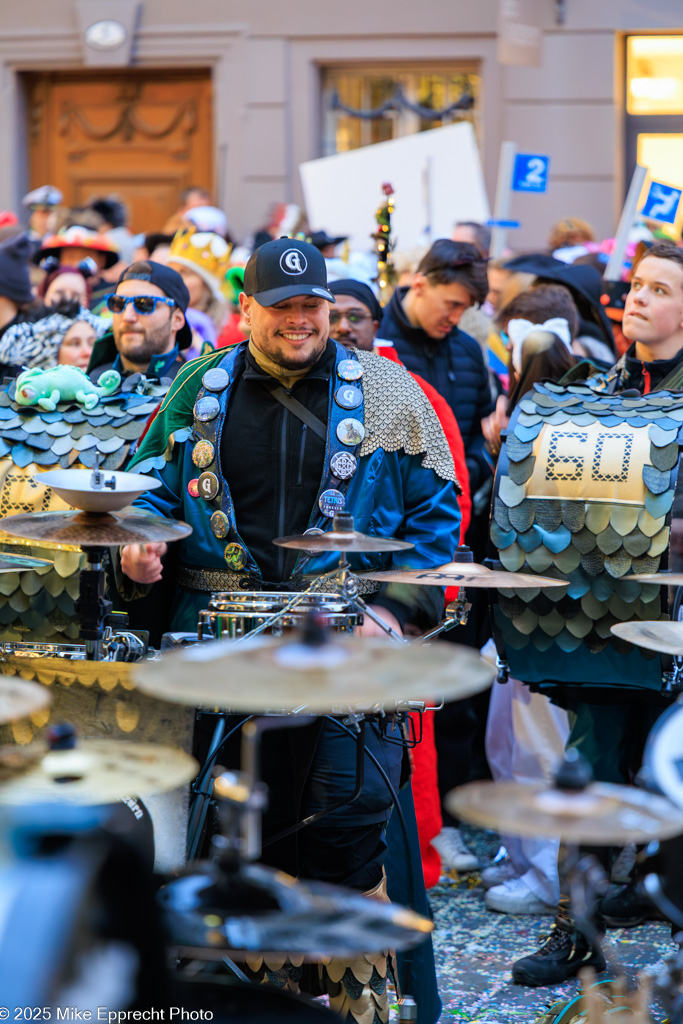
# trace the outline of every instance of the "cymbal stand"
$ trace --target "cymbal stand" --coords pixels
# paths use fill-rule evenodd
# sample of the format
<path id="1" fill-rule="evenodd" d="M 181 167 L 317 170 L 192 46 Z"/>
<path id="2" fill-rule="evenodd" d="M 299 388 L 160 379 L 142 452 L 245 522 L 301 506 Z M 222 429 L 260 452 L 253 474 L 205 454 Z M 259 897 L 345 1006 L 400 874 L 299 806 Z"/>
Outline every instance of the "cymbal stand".
<path id="1" fill-rule="evenodd" d="M 416 642 L 423 643 L 459 625 L 466 625 L 472 605 L 467 599 L 465 588 L 460 588 L 457 599 L 447 605 L 444 618 L 431 630 L 419 637 Z"/>

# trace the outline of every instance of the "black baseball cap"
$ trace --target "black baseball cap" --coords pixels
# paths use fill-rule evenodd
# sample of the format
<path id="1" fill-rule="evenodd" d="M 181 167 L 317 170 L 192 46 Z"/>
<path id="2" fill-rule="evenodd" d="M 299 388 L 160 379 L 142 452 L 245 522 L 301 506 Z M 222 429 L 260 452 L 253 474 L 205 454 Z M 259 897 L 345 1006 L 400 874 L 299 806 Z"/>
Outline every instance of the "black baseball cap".
<path id="1" fill-rule="evenodd" d="M 244 277 L 244 292 L 255 299 L 260 305 L 268 307 L 289 298 L 301 295 L 313 295 L 334 303 L 334 298 L 327 286 L 327 273 L 325 259 L 317 248 L 305 241 L 283 237 L 264 244 L 253 252 L 245 268 Z"/>
<path id="2" fill-rule="evenodd" d="M 190 298 L 188 290 L 180 274 L 171 268 L 151 260 L 145 260 L 133 263 L 123 271 L 116 286 L 126 280 L 138 280 L 147 282 L 159 288 L 168 298 L 172 299 L 177 307 L 185 314 L 189 304 Z M 192 343 L 192 332 L 186 318 L 184 325 L 176 335 L 176 340 L 180 349 L 188 348 Z"/>

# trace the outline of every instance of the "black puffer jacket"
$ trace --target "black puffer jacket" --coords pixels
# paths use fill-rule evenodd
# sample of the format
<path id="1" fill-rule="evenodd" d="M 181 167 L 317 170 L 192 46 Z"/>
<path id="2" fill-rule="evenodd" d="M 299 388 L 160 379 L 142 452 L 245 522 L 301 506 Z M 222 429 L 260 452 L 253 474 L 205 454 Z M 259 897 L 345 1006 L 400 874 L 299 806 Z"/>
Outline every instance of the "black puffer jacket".
<path id="1" fill-rule="evenodd" d="M 475 493 L 492 473 L 491 465 L 485 453 L 480 420 L 493 411 L 487 371 L 479 343 L 456 327 L 443 340 L 433 340 L 420 328 L 411 326 L 401 303 L 408 289 L 396 289 L 385 310 L 377 337 L 393 342 L 396 352 L 409 371 L 419 374 L 445 398 L 454 413 L 462 436 L 470 479 L 471 493 Z"/>

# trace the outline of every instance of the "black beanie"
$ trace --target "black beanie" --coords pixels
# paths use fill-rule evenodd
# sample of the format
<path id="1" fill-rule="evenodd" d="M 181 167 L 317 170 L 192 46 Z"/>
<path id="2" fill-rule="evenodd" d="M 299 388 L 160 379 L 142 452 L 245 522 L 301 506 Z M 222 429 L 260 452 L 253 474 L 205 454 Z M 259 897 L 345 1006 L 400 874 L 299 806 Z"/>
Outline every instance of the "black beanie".
<path id="1" fill-rule="evenodd" d="M 372 289 L 365 283 L 355 279 L 341 279 L 329 283 L 328 290 L 334 295 L 348 295 L 352 296 L 368 307 L 374 320 L 381 321 L 383 313 L 382 308 Z"/>
<path id="2" fill-rule="evenodd" d="M 32 302 L 34 297 L 32 291 L 28 264 L 35 247 L 25 233 L 9 239 L 0 244 L 0 295 L 18 304 L 24 304 Z"/>

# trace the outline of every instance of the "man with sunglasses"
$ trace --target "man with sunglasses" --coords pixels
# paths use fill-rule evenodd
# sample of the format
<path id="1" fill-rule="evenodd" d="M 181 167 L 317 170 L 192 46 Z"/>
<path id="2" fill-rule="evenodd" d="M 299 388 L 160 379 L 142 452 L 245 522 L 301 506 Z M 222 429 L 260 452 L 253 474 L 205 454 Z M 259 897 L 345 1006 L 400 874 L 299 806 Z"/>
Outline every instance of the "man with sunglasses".
<path id="1" fill-rule="evenodd" d="M 180 275 L 175 270 L 150 260 L 133 263 L 121 275 L 114 293 L 107 297 L 107 305 L 112 315 L 112 330 L 96 343 L 88 369 L 89 374 L 95 382 L 106 369 L 114 368 L 124 376 L 136 373 L 153 378 L 173 378 L 184 364 L 180 351 L 191 346 L 192 336 L 185 314 L 189 301 L 189 293 Z"/>

